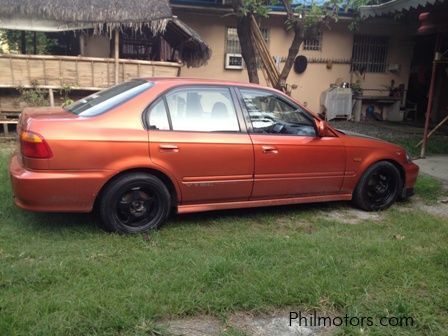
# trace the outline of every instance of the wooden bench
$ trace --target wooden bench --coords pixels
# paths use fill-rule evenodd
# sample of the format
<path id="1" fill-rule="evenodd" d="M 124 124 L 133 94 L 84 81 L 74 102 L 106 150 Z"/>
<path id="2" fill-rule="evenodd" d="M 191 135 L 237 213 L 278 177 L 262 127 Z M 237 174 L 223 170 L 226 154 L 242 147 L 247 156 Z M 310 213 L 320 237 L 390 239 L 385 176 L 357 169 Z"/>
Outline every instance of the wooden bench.
<path id="1" fill-rule="evenodd" d="M 1 125 L 3 125 L 4 137 L 9 137 L 9 125 L 17 125 L 18 123 L 18 119 L 1 119 L 0 122 Z"/>

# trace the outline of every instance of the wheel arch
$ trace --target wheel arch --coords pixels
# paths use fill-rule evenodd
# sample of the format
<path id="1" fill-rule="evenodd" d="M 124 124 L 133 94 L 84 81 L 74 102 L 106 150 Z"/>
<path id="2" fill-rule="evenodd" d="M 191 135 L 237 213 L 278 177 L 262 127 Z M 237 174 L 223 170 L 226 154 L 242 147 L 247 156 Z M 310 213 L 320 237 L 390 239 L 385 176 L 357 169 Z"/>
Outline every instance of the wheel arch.
<path id="1" fill-rule="evenodd" d="M 158 178 L 165 184 L 168 189 L 170 193 L 173 207 L 177 207 L 178 203 L 181 199 L 180 190 L 176 186 L 172 179 L 168 175 L 161 171 L 153 168 L 147 167 L 137 167 L 135 168 L 131 168 L 121 171 L 114 175 L 109 178 L 102 186 L 97 194 L 93 205 L 93 209 L 96 209 L 99 201 L 107 186 L 114 182 L 115 180 L 124 175 L 135 173 L 144 173 L 152 175 Z"/>
<path id="2" fill-rule="evenodd" d="M 406 179 L 406 175 L 404 167 L 398 162 L 396 160 L 390 159 L 386 159 L 388 160 L 381 160 L 384 161 L 389 162 L 393 164 L 398 170 L 400 174 L 401 182 L 402 186 L 401 186 L 402 188 L 405 183 Z"/>
<path id="3" fill-rule="evenodd" d="M 405 169 L 404 168 L 399 162 L 394 159 L 390 158 L 376 158 L 376 160 L 373 160 L 365 164 L 365 165 L 362 170 L 362 173 L 358 175 L 355 185 L 354 190 L 355 190 L 359 183 L 362 177 L 369 168 L 376 164 L 380 162 L 388 162 L 392 164 L 396 167 L 399 172 L 401 180 L 401 183 L 404 185 L 406 177 Z"/>

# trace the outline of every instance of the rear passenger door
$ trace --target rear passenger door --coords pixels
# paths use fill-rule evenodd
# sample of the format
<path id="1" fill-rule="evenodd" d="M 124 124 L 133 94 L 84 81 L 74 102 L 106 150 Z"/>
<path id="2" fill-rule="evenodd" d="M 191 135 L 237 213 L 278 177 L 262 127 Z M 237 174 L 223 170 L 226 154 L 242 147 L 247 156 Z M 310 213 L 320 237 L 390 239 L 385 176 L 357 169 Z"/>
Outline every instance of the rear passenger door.
<path id="1" fill-rule="evenodd" d="M 182 86 L 174 89 L 165 94 L 152 104 L 146 114 L 146 122 L 149 129 L 150 157 L 153 162 L 176 177 L 181 189 L 182 204 L 248 200 L 252 191 L 254 163 L 252 142 L 246 130 L 241 111 L 235 101 L 234 95 L 230 88 L 223 86 Z"/>

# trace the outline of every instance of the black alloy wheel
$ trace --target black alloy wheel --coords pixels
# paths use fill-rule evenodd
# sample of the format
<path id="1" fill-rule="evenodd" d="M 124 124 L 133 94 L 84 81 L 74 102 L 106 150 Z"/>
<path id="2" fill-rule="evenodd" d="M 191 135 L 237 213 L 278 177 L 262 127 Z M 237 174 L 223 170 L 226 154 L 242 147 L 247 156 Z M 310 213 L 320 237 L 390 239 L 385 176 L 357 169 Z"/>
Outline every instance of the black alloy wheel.
<path id="1" fill-rule="evenodd" d="M 104 228 L 108 231 L 123 233 L 138 233 L 157 228 L 164 222 L 169 214 L 171 207 L 171 196 L 167 188 L 161 180 L 154 176 L 143 173 L 132 173 L 119 177 L 110 183 L 105 189 L 100 200 L 100 216 Z"/>
<path id="2" fill-rule="evenodd" d="M 398 196 L 402 186 L 402 182 L 399 170 L 397 168 L 392 162 L 382 161 L 376 163 L 367 169 L 358 184 L 354 193 L 353 200 L 359 208 L 369 211 L 376 211 L 385 209 L 394 203 Z"/>

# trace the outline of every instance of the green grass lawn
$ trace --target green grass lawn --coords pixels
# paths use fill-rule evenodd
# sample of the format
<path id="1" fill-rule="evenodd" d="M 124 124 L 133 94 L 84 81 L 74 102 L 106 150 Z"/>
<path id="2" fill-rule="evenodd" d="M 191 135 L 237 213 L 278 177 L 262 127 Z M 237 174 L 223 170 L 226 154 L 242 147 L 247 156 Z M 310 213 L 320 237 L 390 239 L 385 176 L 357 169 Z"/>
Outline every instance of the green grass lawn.
<path id="1" fill-rule="evenodd" d="M 448 315 L 448 221 L 428 214 L 416 209 L 404 211 L 395 206 L 386 212 L 382 221 L 365 221 L 352 226 L 322 217 L 322 210 L 345 206 L 340 204 L 295 206 L 208 213 L 176 217 L 160 230 L 146 235 L 122 236 L 105 233 L 98 228 L 90 215 L 56 214 L 35 214 L 22 211 L 13 206 L 7 169 L 8 150 L 1 152 L 0 169 L 0 335 L 148 335 L 164 319 L 188 315 L 213 314 L 225 320 L 231 312 L 246 310 L 262 312 L 281 307 L 290 307 L 294 310 L 316 309 L 343 315 L 370 316 L 412 316 L 416 322 L 415 327 L 374 327 L 364 330 L 364 335 L 447 335 Z M 418 192 L 430 201 L 434 194 L 440 193 L 440 186 L 431 179 L 426 178 L 418 184 Z M 340 334 L 360 334 L 359 328 L 337 329 Z M 239 331 L 229 331 L 227 335 L 240 335 Z M 394 239 L 395 234 L 405 236 L 403 240 Z"/>

